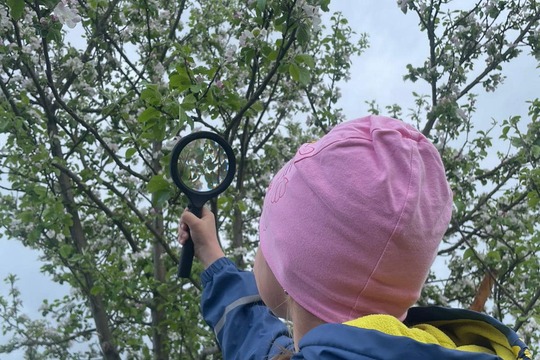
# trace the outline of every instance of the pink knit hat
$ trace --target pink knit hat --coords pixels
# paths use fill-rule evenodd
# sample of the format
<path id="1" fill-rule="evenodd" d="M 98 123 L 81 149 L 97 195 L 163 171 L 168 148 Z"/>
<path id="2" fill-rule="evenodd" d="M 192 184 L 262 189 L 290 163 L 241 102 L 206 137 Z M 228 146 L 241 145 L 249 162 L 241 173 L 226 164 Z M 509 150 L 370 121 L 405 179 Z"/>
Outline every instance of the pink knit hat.
<path id="1" fill-rule="evenodd" d="M 452 195 L 438 151 L 421 133 L 401 121 L 379 116 L 370 116 L 340 124 L 317 142 L 301 146 L 294 157 L 276 174 L 267 191 L 260 221 L 260 244 L 263 255 L 278 281 L 294 300 L 310 312 L 326 322 L 342 322 L 369 314 L 389 314 L 403 320 L 409 307 L 416 302 L 434 259 L 440 242 L 450 221 L 452 209 Z"/>

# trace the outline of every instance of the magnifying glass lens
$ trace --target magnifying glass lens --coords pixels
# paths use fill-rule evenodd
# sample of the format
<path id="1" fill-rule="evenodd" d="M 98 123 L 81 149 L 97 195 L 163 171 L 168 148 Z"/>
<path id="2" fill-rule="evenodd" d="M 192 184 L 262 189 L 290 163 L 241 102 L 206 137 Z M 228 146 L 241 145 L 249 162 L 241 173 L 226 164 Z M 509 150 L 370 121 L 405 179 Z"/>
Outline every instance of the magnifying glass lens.
<path id="1" fill-rule="evenodd" d="M 219 187 L 225 179 L 229 169 L 229 161 L 226 153 L 222 146 L 214 140 L 206 138 L 200 138 L 192 141 L 186 145 L 179 155 L 177 165 L 181 181 L 185 187 L 197 192 L 206 192 L 211 191 Z"/>

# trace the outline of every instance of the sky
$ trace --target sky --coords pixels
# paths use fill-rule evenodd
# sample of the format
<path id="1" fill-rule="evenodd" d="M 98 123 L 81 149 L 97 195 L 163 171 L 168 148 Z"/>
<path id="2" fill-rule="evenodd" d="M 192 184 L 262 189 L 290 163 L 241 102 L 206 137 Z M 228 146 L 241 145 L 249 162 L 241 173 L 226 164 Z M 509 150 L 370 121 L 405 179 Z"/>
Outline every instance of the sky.
<path id="1" fill-rule="evenodd" d="M 427 89 L 421 85 L 403 81 L 406 64 L 420 65 L 426 59 L 428 50 L 426 35 L 419 30 L 416 17 L 412 14 L 404 15 L 394 1 L 364 0 L 360 7 L 359 2 L 334 0 L 331 4 L 331 11 L 342 11 L 352 27 L 357 33 L 368 32 L 370 46 L 361 56 L 353 59 L 350 81 L 341 86 L 342 97 L 339 104 L 348 120 L 366 115 L 369 107 L 363 101 L 376 100 L 382 106 L 397 103 L 403 105 L 404 109 L 412 107 L 413 101 L 412 91 L 427 93 Z M 495 93 L 481 94 L 478 99 L 476 117 L 482 123 L 478 126 L 489 126 L 492 118 L 501 120 L 513 115 L 526 115 L 528 107 L 525 101 L 538 97 L 540 90 L 540 70 L 535 67 L 539 64 L 529 57 L 521 57 L 510 64 L 504 65 L 503 73 L 508 77 Z M 69 292 L 68 288 L 56 284 L 40 273 L 39 253 L 25 248 L 18 242 L 0 237 L 0 280 L 5 278 L 10 273 L 16 273 L 19 279 L 18 286 L 23 295 L 25 312 L 32 318 L 39 316 L 39 308 L 43 299 L 55 299 Z M 0 296 L 6 296 L 8 289 L 6 284 L 0 281 Z M 7 356 L 0 353 L 0 360 L 20 359 L 20 355 Z M 0 344 L 4 344 L 7 339 L 0 334 Z M 444 270 L 444 264 L 437 262 L 436 266 Z"/>

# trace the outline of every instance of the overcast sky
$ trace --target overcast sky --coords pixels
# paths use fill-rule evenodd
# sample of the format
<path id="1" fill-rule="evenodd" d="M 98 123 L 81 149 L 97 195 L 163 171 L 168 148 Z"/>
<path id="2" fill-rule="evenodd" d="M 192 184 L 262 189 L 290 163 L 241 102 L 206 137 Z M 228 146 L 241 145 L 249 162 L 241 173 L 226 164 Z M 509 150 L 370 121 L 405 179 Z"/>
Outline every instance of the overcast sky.
<path id="1" fill-rule="evenodd" d="M 405 109 L 412 106 L 412 90 L 427 94 L 427 89 L 417 84 L 402 81 L 406 64 L 420 65 L 426 59 L 428 49 L 425 34 L 420 32 L 417 23 L 417 18 L 412 14 L 405 16 L 394 1 L 366 0 L 362 2 L 334 0 L 331 5 L 331 11 L 342 11 L 348 19 L 353 29 L 358 33 L 364 32 L 368 33 L 370 46 L 362 56 L 353 59 L 352 76 L 350 81 L 342 86 L 342 98 L 339 104 L 348 119 L 356 118 L 366 114 L 368 107 L 364 102 L 370 100 L 376 100 L 381 106 L 398 103 Z M 494 93 L 480 95 L 477 105 L 478 110 L 475 116 L 488 126 L 493 118 L 501 120 L 513 115 L 527 115 L 528 104 L 524 102 L 539 97 L 540 87 L 540 72 L 534 59 L 524 56 L 508 65 L 504 65 L 503 72 L 507 77 L 505 83 Z M 16 241 L 4 239 L 0 239 L 0 279 L 4 279 L 8 273 L 16 273 L 19 278 L 18 286 L 23 295 L 25 309 L 31 317 L 39 316 L 38 310 L 43 298 L 53 299 L 62 296 L 70 290 L 50 281 L 39 272 L 40 266 L 37 252 L 25 248 Z M 0 294 L 6 296 L 8 290 L 6 284 L 0 281 Z M 18 359 L 21 355 L 9 357 L 0 354 L 0 360 Z M 6 341 L 0 334 L 0 345 Z"/>

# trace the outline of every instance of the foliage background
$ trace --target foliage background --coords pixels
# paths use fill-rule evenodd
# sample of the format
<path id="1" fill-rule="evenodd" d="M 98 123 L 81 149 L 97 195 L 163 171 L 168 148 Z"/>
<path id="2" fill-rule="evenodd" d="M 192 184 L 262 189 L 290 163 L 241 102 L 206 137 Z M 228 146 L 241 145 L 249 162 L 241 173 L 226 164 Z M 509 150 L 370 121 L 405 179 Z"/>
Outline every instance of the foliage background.
<path id="1" fill-rule="evenodd" d="M 176 217 L 183 205 L 168 178 L 166 166 L 173 133 L 194 128 L 212 128 L 225 135 L 235 145 L 242 166 L 233 189 L 212 206 L 219 213 L 224 245 L 240 266 L 245 266 L 256 240 L 255 226 L 262 194 L 271 175 L 301 142 L 316 137 L 344 118 L 339 97 L 352 60 L 367 47 L 366 37 L 352 33 L 345 16 L 326 17 L 324 33 L 317 32 L 321 2 L 284 1 L 213 2 L 209 8 L 205 2 L 115 1 L 65 2 L 67 10 L 76 8 L 87 37 L 86 47 L 70 48 L 62 34 L 69 24 L 69 11 L 63 25 L 50 15 L 58 1 L 22 2 L 2 1 L 0 60 L 3 68 L 0 119 L 7 140 L 2 150 L 2 170 L 9 192 L 3 192 L 0 216 L 5 235 L 43 252 L 44 272 L 73 289 L 66 297 L 44 303 L 39 317 L 26 316 L 14 276 L 5 282 L 12 293 L 1 298 L 0 309 L 4 330 L 11 340 L 0 347 L 0 351 L 22 350 L 27 358 L 72 358 L 105 357 L 164 358 L 173 357 L 199 358 L 216 350 L 198 315 L 198 290 L 191 284 L 180 286 L 173 274 L 178 251 L 173 241 Z M 486 311 L 517 329 L 535 348 L 538 343 L 538 189 L 538 101 L 533 97 L 519 100 L 518 113 L 486 120 L 474 94 L 490 97 L 504 79 L 506 65 L 515 61 L 518 53 L 531 58 L 538 54 L 538 7 L 535 1 L 469 1 L 466 8 L 451 12 L 460 4 L 444 1 L 402 1 L 398 5 L 423 31 L 426 58 L 399 70 L 415 87 L 412 103 L 378 104 L 368 95 L 352 97 L 354 103 L 368 101 L 370 110 L 396 116 L 421 128 L 440 147 L 456 196 L 455 216 L 441 251 L 440 262 L 447 261 L 451 272 L 430 277 L 421 302 L 469 307 L 485 274 L 495 282 Z M 383 28 L 375 25 L 366 30 L 374 39 Z M 176 24 L 178 32 L 166 31 Z M 85 346 L 71 346 L 81 340 Z"/>

